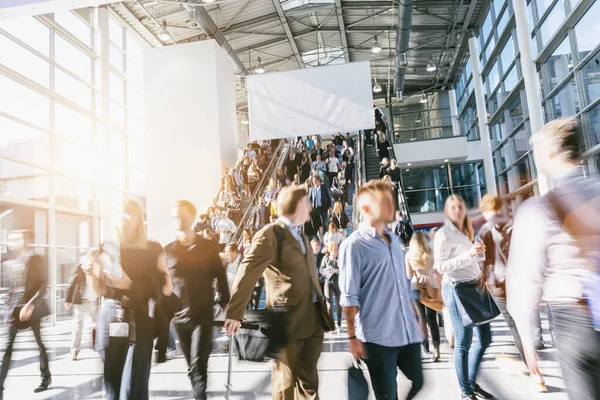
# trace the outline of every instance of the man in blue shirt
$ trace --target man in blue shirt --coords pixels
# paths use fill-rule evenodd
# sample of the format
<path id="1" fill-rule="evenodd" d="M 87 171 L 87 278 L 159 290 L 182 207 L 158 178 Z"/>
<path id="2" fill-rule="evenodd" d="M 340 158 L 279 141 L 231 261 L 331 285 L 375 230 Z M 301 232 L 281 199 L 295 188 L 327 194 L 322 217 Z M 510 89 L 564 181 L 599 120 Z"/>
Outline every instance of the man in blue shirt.
<path id="1" fill-rule="evenodd" d="M 363 219 L 358 230 L 353 233 L 342 243 L 340 251 L 340 276 L 341 304 L 344 308 L 349 338 L 349 348 L 354 357 L 366 359 L 375 395 L 377 400 L 397 399 L 397 367 L 413 383 L 407 399 L 413 399 L 423 385 L 420 345 L 423 339 L 411 303 L 409 283 L 406 277 L 404 259 L 405 255 L 396 236 L 387 231 L 386 224 L 394 220 L 395 203 L 390 185 L 382 181 L 374 180 L 360 187 L 358 193 L 358 203 Z"/>

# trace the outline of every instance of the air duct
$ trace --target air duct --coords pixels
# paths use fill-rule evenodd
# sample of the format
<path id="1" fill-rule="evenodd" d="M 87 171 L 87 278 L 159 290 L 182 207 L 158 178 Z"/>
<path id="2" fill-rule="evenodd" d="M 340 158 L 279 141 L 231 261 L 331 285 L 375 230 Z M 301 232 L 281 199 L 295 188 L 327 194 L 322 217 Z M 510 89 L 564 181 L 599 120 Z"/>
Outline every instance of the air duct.
<path id="1" fill-rule="evenodd" d="M 396 49 L 395 72 L 395 89 L 397 98 L 401 97 L 404 86 L 406 67 L 408 62 L 407 57 L 407 53 L 409 49 L 409 41 L 412 22 L 412 17 L 414 2 L 414 0 L 398 0 L 398 23 Z"/>
<path id="2" fill-rule="evenodd" d="M 195 7 L 188 4 L 183 4 L 188 12 L 188 16 L 195 14 L 195 18 L 199 26 L 209 38 L 214 39 L 231 59 L 234 66 L 234 70 L 236 74 L 244 74 L 246 70 L 244 65 L 232 48 L 230 44 L 221 31 L 220 31 L 211 17 L 204 7 Z M 195 13 L 189 11 L 191 9 L 196 9 Z"/>

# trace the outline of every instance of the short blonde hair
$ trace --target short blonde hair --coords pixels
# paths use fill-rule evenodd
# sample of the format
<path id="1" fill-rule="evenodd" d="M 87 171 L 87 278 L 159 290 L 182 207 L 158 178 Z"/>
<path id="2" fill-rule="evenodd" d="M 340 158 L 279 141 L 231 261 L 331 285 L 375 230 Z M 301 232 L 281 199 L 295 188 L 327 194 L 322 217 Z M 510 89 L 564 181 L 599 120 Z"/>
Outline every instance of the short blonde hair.
<path id="1" fill-rule="evenodd" d="M 176 207 L 181 211 L 183 210 L 191 216 L 194 217 L 196 216 L 196 209 L 194 205 L 189 201 L 185 200 L 180 200 L 175 203 L 175 207 Z"/>
<path id="2" fill-rule="evenodd" d="M 280 191 L 277 198 L 277 208 L 279 215 L 286 216 L 290 216 L 296 213 L 299 202 L 307 196 L 307 192 L 305 186 L 295 185 L 287 186 Z"/>
<path id="3" fill-rule="evenodd" d="M 393 196 L 392 187 L 389 182 L 386 182 L 382 180 L 372 180 L 367 183 L 360 186 L 358 190 L 358 194 L 359 204 L 360 204 L 364 201 L 364 197 L 369 196 L 375 196 L 383 193 L 387 193 Z"/>
<path id="4" fill-rule="evenodd" d="M 498 212 L 502 210 L 503 206 L 503 200 L 498 196 L 490 194 L 486 194 L 482 199 L 480 205 L 480 211 L 485 212 Z"/>

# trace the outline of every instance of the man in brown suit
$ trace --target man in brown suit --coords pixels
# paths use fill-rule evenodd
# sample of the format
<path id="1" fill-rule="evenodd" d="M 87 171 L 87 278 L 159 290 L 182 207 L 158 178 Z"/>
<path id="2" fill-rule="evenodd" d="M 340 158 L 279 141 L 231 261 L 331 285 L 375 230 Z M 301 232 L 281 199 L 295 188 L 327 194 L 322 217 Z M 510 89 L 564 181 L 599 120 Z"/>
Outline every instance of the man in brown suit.
<path id="1" fill-rule="evenodd" d="M 317 364 L 321 351 L 325 331 L 335 330 L 334 322 L 329 315 L 319 282 L 314 254 L 306 237 L 297 230 L 310 218 L 311 205 L 304 187 L 291 186 L 283 189 L 279 194 L 277 207 L 281 215 L 275 223 L 264 228 L 255 235 L 251 249 L 246 254 L 236 276 L 225 324 L 228 334 L 236 333 L 244 316 L 244 312 L 257 281 L 264 273 L 266 280 L 266 307 L 285 306 L 288 311 L 288 322 L 287 331 L 289 344 L 275 361 L 272 370 L 272 396 L 273 400 L 318 399 L 318 377 Z M 281 249 L 277 249 L 278 243 L 274 225 L 282 227 L 285 237 L 281 244 Z"/>

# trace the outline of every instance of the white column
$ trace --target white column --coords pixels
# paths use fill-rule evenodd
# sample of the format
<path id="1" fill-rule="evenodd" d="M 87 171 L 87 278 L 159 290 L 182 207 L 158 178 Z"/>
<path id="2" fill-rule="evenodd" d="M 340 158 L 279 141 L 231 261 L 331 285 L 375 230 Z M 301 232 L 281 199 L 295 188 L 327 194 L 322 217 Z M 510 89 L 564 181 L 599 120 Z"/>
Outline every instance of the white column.
<path id="1" fill-rule="evenodd" d="M 516 25 L 517 39 L 521 57 L 521 68 L 524 80 L 526 97 L 530 120 L 531 132 L 535 133 L 544 126 L 544 116 L 542 107 L 541 88 L 533 56 L 531 38 L 531 32 L 532 28 L 529 26 L 528 13 L 525 0 L 517 0 L 513 2 Z M 548 193 L 550 183 L 547 178 L 538 172 L 538 187 L 541 195 Z"/>
<path id="2" fill-rule="evenodd" d="M 116 234 L 112 203 L 112 177 L 110 165 L 108 161 L 108 157 L 110 153 L 110 85 L 109 81 L 110 75 L 109 48 L 109 11 L 107 6 L 100 6 L 98 12 L 99 54 L 97 67 L 99 72 L 97 75 L 99 78 L 100 93 L 98 105 L 99 117 L 99 125 L 97 128 L 97 133 L 102 136 L 100 142 L 102 145 L 97 165 L 100 169 L 99 174 L 102 178 L 102 201 L 101 240 L 115 239 Z"/>
<path id="3" fill-rule="evenodd" d="M 478 124 L 480 133 L 483 159 L 486 182 L 487 192 L 491 194 L 497 194 L 497 190 L 491 148 L 489 133 L 489 128 L 487 122 L 487 112 L 485 104 L 484 90 L 481 75 L 479 59 L 479 47 L 477 42 L 477 38 L 474 36 L 469 39 L 470 62 L 472 69 L 473 83 L 478 119 Z"/>
<path id="4" fill-rule="evenodd" d="M 452 125 L 453 136 L 459 136 L 461 135 L 457 104 L 456 93 L 454 89 L 450 89 L 452 90 L 448 90 L 448 93 L 450 109 Z"/>

